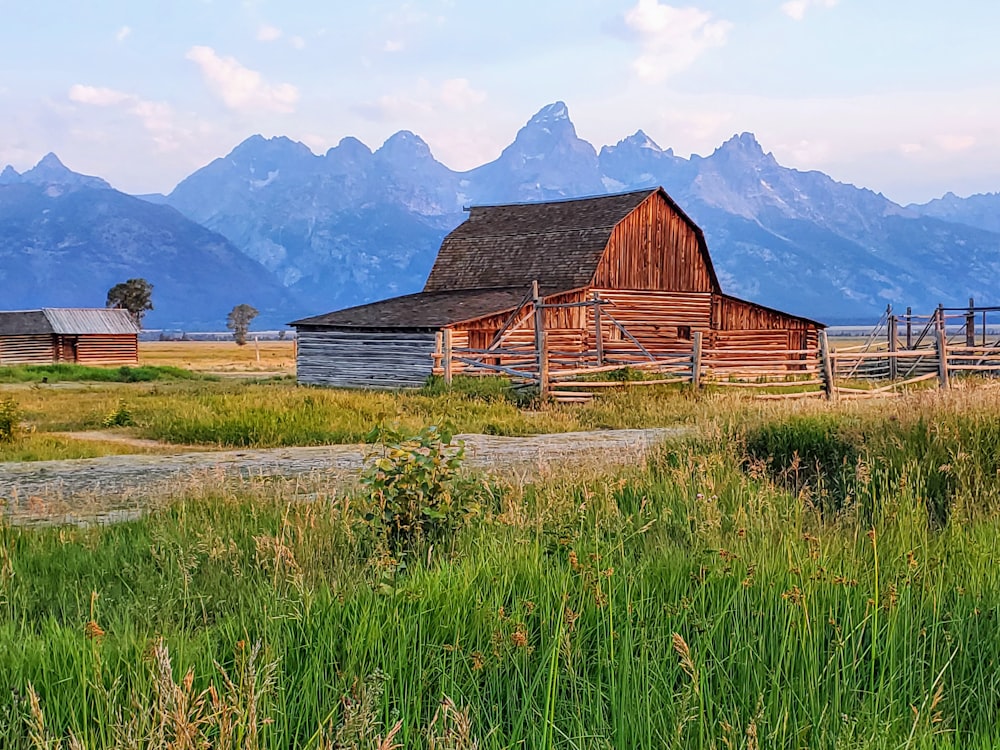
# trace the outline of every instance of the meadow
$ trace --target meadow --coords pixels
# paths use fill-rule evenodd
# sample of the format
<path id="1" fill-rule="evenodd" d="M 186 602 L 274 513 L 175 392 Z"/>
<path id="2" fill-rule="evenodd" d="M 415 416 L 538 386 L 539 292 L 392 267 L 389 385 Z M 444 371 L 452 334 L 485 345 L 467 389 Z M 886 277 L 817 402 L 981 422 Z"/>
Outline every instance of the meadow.
<path id="1" fill-rule="evenodd" d="M 1000 452 L 1000 394 L 988 388 L 962 388 L 879 402 L 775 404 L 716 394 L 661 393 L 648 405 L 610 400 L 595 408 L 614 414 L 631 409 L 688 420 L 697 429 L 690 439 L 658 448 L 643 465 L 604 475 L 582 464 L 526 484 L 470 474 L 428 434 L 406 442 L 414 430 L 404 423 L 357 489 L 298 494 L 295 484 L 267 481 L 203 488 L 139 521 L 95 528 L 0 528 L 0 698 L 0 745 L 12 748 L 300 748 L 771 748 L 988 748 L 1000 742 L 1000 575 L 997 571 Z M 489 397 L 466 395 L 466 401 L 493 405 Z M 430 410 L 413 416 L 414 424 L 436 417 Z"/>

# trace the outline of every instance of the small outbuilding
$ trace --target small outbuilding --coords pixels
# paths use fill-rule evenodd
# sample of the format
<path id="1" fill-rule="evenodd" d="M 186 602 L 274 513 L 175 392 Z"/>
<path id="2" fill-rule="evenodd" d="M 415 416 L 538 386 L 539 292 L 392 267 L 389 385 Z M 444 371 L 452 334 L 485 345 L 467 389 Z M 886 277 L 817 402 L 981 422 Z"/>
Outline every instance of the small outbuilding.
<path id="1" fill-rule="evenodd" d="M 128 311 L 121 309 L 91 308 L 44 308 L 36 310 L 14 311 L 0 311 L 0 365 L 69 363 L 88 364 L 135 364 L 138 360 L 138 338 L 139 328 Z"/>
<path id="2" fill-rule="evenodd" d="M 611 195 L 553 202 L 471 207 L 468 219 L 445 237 L 423 291 L 295 321 L 298 345 L 297 370 L 300 383 L 356 387 L 400 387 L 422 385 L 445 348 L 482 353 L 526 345 L 533 340 L 536 321 L 541 322 L 554 365 L 597 357 L 597 362 L 639 360 L 691 350 L 693 333 L 700 332 L 706 347 L 757 357 L 773 352 L 815 348 L 822 324 L 724 294 L 716 274 L 702 231 L 661 188 Z M 538 299 L 532 298 L 532 282 L 537 282 Z"/>

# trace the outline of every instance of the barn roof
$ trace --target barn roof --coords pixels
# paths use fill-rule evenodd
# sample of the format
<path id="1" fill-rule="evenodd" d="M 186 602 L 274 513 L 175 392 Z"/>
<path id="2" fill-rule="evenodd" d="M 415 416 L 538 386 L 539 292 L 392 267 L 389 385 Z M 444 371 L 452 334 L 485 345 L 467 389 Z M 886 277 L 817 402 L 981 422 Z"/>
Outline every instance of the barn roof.
<path id="1" fill-rule="evenodd" d="M 0 311 L 0 335 L 22 335 L 45 334 L 73 335 L 102 334 L 136 334 L 140 331 L 128 311 L 121 309 L 95 308 L 44 308 L 37 310 L 15 311 Z"/>
<path id="2" fill-rule="evenodd" d="M 524 300 L 530 290 L 525 286 L 518 287 L 424 292 L 407 295 L 294 321 L 288 325 L 300 327 L 321 326 L 377 329 L 420 328 L 436 329 L 450 324 L 512 309 Z"/>
<path id="3" fill-rule="evenodd" d="M 468 219 L 445 237 L 424 289 L 428 291 L 529 285 L 534 279 L 548 289 L 562 291 L 586 286 L 591 282 L 615 226 L 652 194 L 657 193 L 691 226 L 697 236 L 715 288 L 719 287 L 702 231 L 660 187 L 611 195 L 536 203 L 524 203 L 471 207 Z"/>

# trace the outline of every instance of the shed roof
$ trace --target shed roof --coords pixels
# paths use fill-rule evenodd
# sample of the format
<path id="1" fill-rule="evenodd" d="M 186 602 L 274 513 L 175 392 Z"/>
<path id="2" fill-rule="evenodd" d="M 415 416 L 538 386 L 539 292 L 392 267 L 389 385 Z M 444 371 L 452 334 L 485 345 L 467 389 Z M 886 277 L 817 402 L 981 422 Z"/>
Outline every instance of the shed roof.
<path id="1" fill-rule="evenodd" d="M 500 312 L 514 308 L 524 300 L 529 291 L 526 286 L 504 288 L 461 290 L 415 293 L 295 321 L 288 325 L 300 327 L 320 326 L 377 329 L 421 328 L 436 329 L 450 324 Z"/>
<path id="2" fill-rule="evenodd" d="M 559 291 L 583 287 L 590 283 L 615 226 L 657 189 L 646 189 L 640 191 L 572 200 L 471 207 L 468 218 L 445 238 L 424 289 L 428 292 L 462 289 L 525 286 L 536 280 L 545 288 Z"/>
<path id="3" fill-rule="evenodd" d="M 45 308 L 37 310 L 15 311 L 0 311 L 0 335 L 30 335 L 35 334 L 88 335 L 101 334 L 106 335 L 137 334 L 139 330 L 129 312 L 122 309 L 94 308 Z"/>

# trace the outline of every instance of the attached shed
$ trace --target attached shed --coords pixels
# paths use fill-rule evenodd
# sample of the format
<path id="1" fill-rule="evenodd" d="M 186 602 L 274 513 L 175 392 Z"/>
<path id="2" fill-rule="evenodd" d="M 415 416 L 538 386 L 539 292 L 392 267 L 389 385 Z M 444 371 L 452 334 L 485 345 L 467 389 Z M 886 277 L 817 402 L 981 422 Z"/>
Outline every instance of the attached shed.
<path id="1" fill-rule="evenodd" d="M 0 365 L 69 363 L 90 364 L 135 364 L 138 360 L 138 328 L 129 312 L 121 309 L 89 308 L 46 308 L 37 310 L 17 311 L 0 311 Z"/>
<path id="2" fill-rule="evenodd" d="M 815 346 L 822 324 L 723 294 L 702 231 L 661 188 L 621 194 L 554 202 L 471 207 L 468 219 L 446 237 L 422 292 L 294 321 L 298 339 L 298 380 L 302 383 L 357 387 L 394 387 L 420 385 L 432 371 L 432 359 L 444 331 L 451 346 L 471 350 L 530 341 L 534 335 L 534 315 L 515 315 L 525 304 L 533 282 L 538 282 L 543 324 L 551 350 L 566 354 L 611 350 L 620 356 L 668 354 L 690 349 L 693 332 L 701 332 L 707 345 L 737 351 L 790 350 Z"/>

